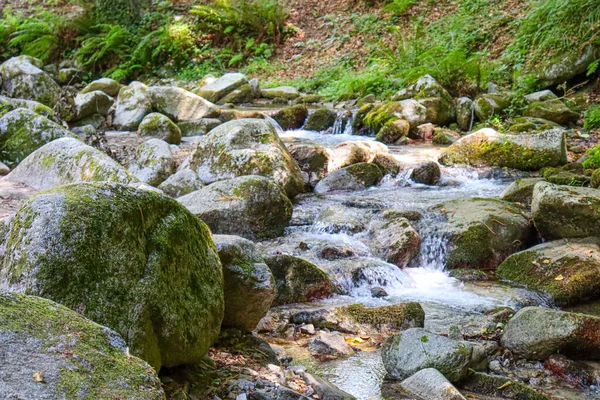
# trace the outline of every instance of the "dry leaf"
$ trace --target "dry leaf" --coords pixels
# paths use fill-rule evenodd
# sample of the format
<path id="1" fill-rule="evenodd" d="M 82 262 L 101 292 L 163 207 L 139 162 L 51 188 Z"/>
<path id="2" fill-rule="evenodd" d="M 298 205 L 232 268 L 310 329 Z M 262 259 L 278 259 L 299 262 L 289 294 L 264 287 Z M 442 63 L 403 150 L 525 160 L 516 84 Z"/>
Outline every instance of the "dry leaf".
<path id="1" fill-rule="evenodd" d="M 44 382 L 44 379 L 42 373 L 38 371 L 33 374 L 33 377 L 35 381 L 40 383 Z"/>

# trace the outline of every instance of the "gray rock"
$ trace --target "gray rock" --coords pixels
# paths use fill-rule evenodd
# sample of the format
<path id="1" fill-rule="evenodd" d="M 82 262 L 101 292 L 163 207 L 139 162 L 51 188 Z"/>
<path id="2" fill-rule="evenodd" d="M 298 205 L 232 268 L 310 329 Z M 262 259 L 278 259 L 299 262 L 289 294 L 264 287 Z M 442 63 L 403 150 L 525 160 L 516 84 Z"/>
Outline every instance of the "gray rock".
<path id="1" fill-rule="evenodd" d="M 401 382 L 400 387 L 409 394 L 415 396 L 420 400 L 467 400 L 436 368 L 426 368 L 417 372 L 413 375 Z"/>
<path id="2" fill-rule="evenodd" d="M 253 331 L 259 322 L 267 313 L 275 297 L 276 292 L 273 274 L 262 258 L 257 252 L 254 245 L 251 241 L 236 236 L 222 235 L 213 235 L 223 268 L 225 287 L 224 285 L 225 301 L 225 315 L 222 325 L 228 328 L 236 328 L 245 331 Z"/>
<path id="3" fill-rule="evenodd" d="M 382 255 L 385 260 L 401 268 L 405 268 L 411 260 L 417 256 L 420 252 L 421 242 L 421 238 L 417 232 L 410 224 L 406 218 L 398 218 L 383 224 L 377 224 L 371 227 L 371 232 L 374 237 L 374 246 Z"/>
<path id="4" fill-rule="evenodd" d="M 42 104 L 36 101 L 31 100 L 15 99 L 0 95 L 0 109 L 2 109 L 2 113 L 5 113 L 9 111 L 12 111 L 18 108 L 24 108 L 36 113 L 47 118 L 51 120 L 56 121 L 56 115 L 54 111 L 49 107 Z"/>
<path id="5" fill-rule="evenodd" d="M 214 103 L 220 100 L 241 86 L 248 83 L 247 77 L 240 73 L 226 73 L 218 79 L 194 91 L 194 93 L 204 98 L 209 101 Z"/>
<path id="6" fill-rule="evenodd" d="M 172 197 L 177 198 L 188 194 L 203 188 L 204 185 L 196 173 L 189 169 L 179 169 L 175 174 L 170 176 L 157 187 L 166 194 Z"/>
<path id="7" fill-rule="evenodd" d="M 120 90 L 123 85 L 112 79 L 108 78 L 100 78 L 100 79 L 93 81 L 86 86 L 86 87 L 79 92 L 83 94 L 95 91 L 101 91 L 112 97 L 118 96 Z"/>
<path id="8" fill-rule="evenodd" d="M 145 361 L 127 354 L 125 341 L 115 332 L 91 321 L 61 305 L 38 297 L 5 293 L 0 293 L 0 357 L 2 364 L 0 371 L 0 392 L 4 398 L 51 400 L 59 398 L 85 397 L 90 398 L 123 398 L 141 400 L 162 400 L 165 396 L 156 372 Z M 69 391 L 73 386 L 77 392 Z"/>
<path id="9" fill-rule="evenodd" d="M 471 127 L 471 123 L 475 116 L 473 110 L 473 102 L 470 98 L 466 97 L 461 97 L 456 100 L 457 120 L 458 126 L 460 130 L 465 131 L 469 131 Z"/>
<path id="10" fill-rule="evenodd" d="M 147 97 L 148 86 L 134 80 L 127 86 L 121 88 L 118 95 L 113 123 L 118 129 L 125 130 L 136 130 L 144 117 L 152 112 L 152 105 L 148 96 Z"/>
<path id="11" fill-rule="evenodd" d="M 537 230 L 544 239 L 551 240 L 565 238 L 580 238 L 600 235 L 600 215 L 597 210 L 600 206 L 600 189 L 556 185 L 546 182 L 540 182 L 535 185 L 531 207 L 533 220 Z"/>
<path id="12" fill-rule="evenodd" d="M 564 83 L 574 77 L 586 72 L 588 65 L 597 60 L 600 55 L 600 47 L 596 44 L 589 44 L 581 51 L 577 48 L 562 52 L 558 52 L 556 56 L 548 59 L 548 60 L 535 68 L 533 72 L 538 78 L 537 84 L 541 87 L 548 87 Z"/>
<path id="13" fill-rule="evenodd" d="M 318 132 L 325 131 L 330 128 L 333 127 L 337 118 L 337 112 L 324 107 L 316 110 L 308 116 L 305 124 L 304 129 Z"/>
<path id="14" fill-rule="evenodd" d="M 474 110 L 475 114 L 480 121 L 486 121 L 493 115 L 498 114 L 502 114 L 506 108 L 510 105 L 510 102 L 508 94 L 492 93 L 494 94 L 484 94 L 474 100 Z"/>
<path id="15" fill-rule="evenodd" d="M 31 154 L 16 167 L 5 179 L 10 182 L 21 183 L 38 190 L 45 190 L 64 185 L 82 182 L 104 181 L 117 182 L 125 184 L 137 181 L 136 177 L 131 174 L 124 168 L 100 150 L 85 144 L 77 139 L 68 137 L 55 140 L 41 147 Z"/>
<path id="16" fill-rule="evenodd" d="M 523 114 L 525 117 L 540 118 L 562 125 L 566 125 L 570 123 L 576 122 L 580 115 L 578 113 L 573 111 L 561 101 L 557 99 L 552 100 L 542 101 L 535 101 L 529 104 Z"/>
<path id="17" fill-rule="evenodd" d="M 300 96 L 299 92 L 296 88 L 288 86 L 281 86 L 283 87 L 269 88 L 261 88 L 261 94 L 263 98 L 272 99 L 281 98 L 289 100 L 293 100 Z"/>
<path id="18" fill-rule="evenodd" d="M 439 182 L 441 175 L 441 171 L 438 163 L 433 161 L 428 161 L 421 164 L 414 168 L 412 172 L 410 177 L 414 182 L 429 185 L 435 185 Z"/>
<path id="19" fill-rule="evenodd" d="M 11 58 L 0 65 L 0 81 L 3 90 L 8 97 L 23 99 L 28 100 L 33 100 L 50 107 L 54 107 L 58 103 L 61 94 L 61 90 L 57 83 L 46 73 L 41 69 L 41 65 L 40 61 L 28 56 L 20 56 Z"/>
<path id="20" fill-rule="evenodd" d="M 183 164 L 185 168 L 189 168 L 195 171 L 204 183 L 208 184 L 219 181 L 246 175 L 258 175 L 271 178 L 283 189 L 290 199 L 304 190 L 304 185 L 298 165 L 293 159 L 277 134 L 274 127 L 268 121 L 257 119 L 244 119 L 231 121 L 219 126 L 201 138 L 193 152 Z"/>
<path id="21" fill-rule="evenodd" d="M 180 88 L 168 86 L 154 86 L 147 89 L 147 95 L 150 100 L 153 111 L 160 113 L 165 115 L 175 122 L 195 120 L 206 118 L 215 118 L 219 116 L 220 110 L 216 105 L 199 96 Z"/>
<path id="22" fill-rule="evenodd" d="M 84 73 L 81 69 L 71 67 L 67 68 L 61 68 L 58 72 L 58 82 L 62 85 L 76 85 L 81 83 L 83 79 Z"/>
<path id="23" fill-rule="evenodd" d="M 540 182 L 545 180 L 542 178 L 524 178 L 515 181 L 508 186 L 502 193 L 500 197 L 502 200 L 520 203 L 530 207 L 532 200 L 533 196 L 533 192 L 535 185 Z"/>
<path id="24" fill-rule="evenodd" d="M 367 163 L 359 163 L 337 170 L 330 174 L 319 182 L 314 189 L 315 193 L 324 194 L 341 191 L 355 191 L 364 190 L 379 183 L 383 177 L 381 170 L 375 164 Z"/>
<path id="25" fill-rule="evenodd" d="M 302 325 L 300 328 L 300 332 L 306 334 L 310 335 L 314 335 L 316 333 L 315 328 L 313 324 L 305 324 L 307 325 Z"/>
<path id="26" fill-rule="evenodd" d="M 0 119 L 0 160 L 10 167 L 14 167 L 37 149 L 55 139 L 63 137 L 74 137 L 74 134 L 56 123 L 27 109 L 18 108 L 3 115 Z"/>
<path id="27" fill-rule="evenodd" d="M 450 382 L 457 382 L 466 376 L 473 349 L 471 344 L 458 342 L 445 337 L 433 334 L 421 328 L 412 328 L 388 338 L 383 344 L 382 353 L 383 364 L 387 372 L 396 379 L 403 380 L 426 368 L 435 368 L 445 376 Z"/>
<path id="28" fill-rule="evenodd" d="M 555 100 L 559 98 L 550 90 L 543 90 L 541 91 L 535 92 L 524 96 L 525 100 L 530 103 L 535 102 L 542 102 L 550 100 Z"/>
<path id="29" fill-rule="evenodd" d="M 351 142 L 344 142 L 334 147 L 331 154 L 328 170 L 331 171 L 358 163 L 366 162 L 365 163 L 374 161 L 375 157 L 380 154 L 388 154 L 389 152 L 388 147 L 384 144 L 376 141 L 362 142 Z"/>
<path id="30" fill-rule="evenodd" d="M 78 94 L 75 98 L 75 116 L 73 121 L 78 121 L 96 114 L 104 116 L 108 115 L 108 112 L 114 102 L 113 98 L 101 91 L 93 91 L 82 94 Z"/>
<path id="31" fill-rule="evenodd" d="M 334 385 L 330 382 L 322 378 L 305 372 L 302 375 L 306 383 L 312 387 L 315 391 L 321 400 L 355 400 L 355 397 L 341 390 Z"/>
<path id="32" fill-rule="evenodd" d="M 129 166 L 129 171 L 141 181 L 152 186 L 158 186 L 175 172 L 175 161 L 168 143 L 159 139 L 150 139 L 139 146 L 136 150 L 135 156 Z"/>
<path id="33" fill-rule="evenodd" d="M 214 118 L 204 118 L 197 120 L 183 121 L 178 123 L 177 126 L 180 128 L 182 136 L 186 137 L 189 136 L 201 136 L 205 135 L 218 126 L 222 124 L 221 120 Z"/>
<path id="34" fill-rule="evenodd" d="M 559 352 L 571 358 L 578 358 L 588 360 L 600 360 L 600 340 L 597 334 L 600 328 L 600 318 L 588 315 L 572 313 L 539 307 L 527 307 L 522 309 L 510 319 L 505 328 L 501 341 L 501 345 L 519 356 L 534 360 L 544 360 L 553 354 Z"/>
<path id="35" fill-rule="evenodd" d="M 249 175 L 217 182 L 197 191 L 178 198 L 178 201 L 206 223 L 214 233 L 238 235 L 249 238 L 278 236 L 289 223 L 292 213 L 292 204 L 280 187 L 271 180 L 261 176 Z"/>
<path id="36" fill-rule="evenodd" d="M 426 109 L 425 113 L 426 117 L 423 122 L 430 122 L 437 125 L 448 125 L 456 120 L 456 108 L 452 96 L 430 75 L 425 75 L 419 79 L 416 83 L 400 91 L 394 95 L 393 100 L 402 100 L 411 99 L 415 100 Z M 405 117 L 409 122 L 413 125 L 409 118 Z"/>
<path id="37" fill-rule="evenodd" d="M 399 104 L 400 105 L 399 114 L 402 118 L 409 122 L 410 128 L 414 130 L 417 126 L 421 125 L 427 121 L 427 108 L 415 100 L 413 99 L 401 100 Z"/>
<path id="38" fill-rule="evenodd" d="M 312 339 L 309 345 L 309 349 L 313 354 L 337 357 L 345 357 L 353 355 L 354 351 L 346 342 L 343 336 L 338 333 L 322 333 L 313 339 Z"/>
<path id="39" fill-rule="evenodd" d="M 166 116 L 159 113 L 150 113 L 144 117 L 139 125 L 138 132 L 139 135 L 145 137 L 153 137 L 161 139 L 170 144 L 179 144 L 181 141 L 181 132 L 177 125 Z"/>

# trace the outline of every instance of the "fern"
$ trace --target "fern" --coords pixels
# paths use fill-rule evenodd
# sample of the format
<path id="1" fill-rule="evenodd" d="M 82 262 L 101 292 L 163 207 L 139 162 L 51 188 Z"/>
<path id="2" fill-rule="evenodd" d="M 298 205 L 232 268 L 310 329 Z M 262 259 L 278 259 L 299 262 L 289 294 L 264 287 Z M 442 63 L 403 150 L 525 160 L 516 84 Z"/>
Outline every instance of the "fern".
<path id="1" fill-rule="evenodd" d="M 89 67 L 96 71 L 117 65 L 128 55 L 131 50 L 129 42 L 130 34 L 128 30 L 122 26 L 116 25 L 101 24 L 93 27 L 94 32 L 85 36 L 81 43 L 81 47 L 75 52 L 75 58 L 82 66 Z"/>
<path id="2" fill-rule="evenodd" d="M 36 16 L 25 20 L 21 23 L 11 35 L 10 46 L 21 49 L 21 53 L 35 57 L 45 62 L 56 60 L 67 47 L 64 32 L 68 25 L 67 20 L 62 16 L 48 12 L 42 12 Z"/>

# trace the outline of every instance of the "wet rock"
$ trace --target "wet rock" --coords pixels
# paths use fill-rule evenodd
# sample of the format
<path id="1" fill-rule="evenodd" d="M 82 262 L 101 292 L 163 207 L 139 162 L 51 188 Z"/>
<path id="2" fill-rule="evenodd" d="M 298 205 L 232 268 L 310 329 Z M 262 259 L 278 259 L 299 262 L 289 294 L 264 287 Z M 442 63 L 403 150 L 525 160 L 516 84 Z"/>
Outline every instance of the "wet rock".
<path id="1" fill-rule="evenodd" d="M 39 399 L 44 400 L 73 397 L 75 393 L 90 398 L 124 398 L 142 400 L 160 400 L 165 398 L 157 373 L 144 361 L 127 353 L 125 341 L 115 332 L 91 321 L 63 306 L 42 298 L 17 294 L 0 293 L 0 356 L 2 360 L 2 370 L 0 374 L 0 391 L 5 398 Z"/>
<path id="2" fill-rule="evenodd" d="M 290 145 L 288 148 L 291 155 L 298 164 L 301 170 L 306 172 L 309 174 L 311 183 L 322 179 L 327 175 L 331 158 L 330 152 L 322 146 L 312 145 Z"/>
<path id="3" fill-rule="evenodd" d="M 261 238 L 277 236 L 283 233 L 284 228 L 288 226 L 292 215 L 292 204 L 286 196 L 282 189 L 271 180 L 262 176 L 248 175 L 214 183 L 199 190 L 178 198 L 178 201 L 206 223 L 214 233 L 239 235 L 248 238 Z"/>
<path id="4" fill-rule="evenodd" d="M 388 144 L 395 144 L 404 139 L 409 135 L 410 125 L 408 121 L 402 119 L 398 119 L 389 122 L 384 125 L 379 131 L 376 136 L 375 140 Z"/>
<path id="5" fill-rule="evenodd" d="M 480 394 L 490 396 L 496 396 L 503 398 L 525 400 L 551 400 L 546 395 L 521 382 L 502 376 L 488 374 L 479 372 L 475 372 L 461 383 L 461 387 L 467 390 Z"/>
<path id="6" fill-rule="evenodd" d="M 338 145 L 332 150 L 333 154 L 329 169 L 331 171 L 358 163 L 367 162 L 372 162 L 378 154 L 385 154 L 389 152 L 387 146 L 378 142 L 372 141 L 370 142 L 344 142 Z"/>
<path id="7" fill-rule="evenodd" d="M 387 297 L 388 295 L 388 293 L 383 288 L 379 287 L 373 287 L 375 288 L 371 288 L 371 296 L 375 298 L 380 298 Z"/>
<path id="8" fill-rule="evenodd" d="M 283 87 L 269 88 L 261 88 L 261 94 L 263 98 L 270 99 L 275 99 L 279 98 L 287 100 L 293 100 L 299 97 L 300 95 L 297 89 L 293 87 L 287 86 L 281 86 Z"/>
<path id="9" fill-rule="evenodd" d="M 222 124 L 221 120 L 214 118 L 202 118 L 202 119 L 186 121 L 179 122 L 177 125 L 181 131 L 182 136 L 186 137 L 189 136 L 201 136 L 205 135 L 213 129 Z"/>
<path id="10" fill-rule="evenodd" d="M 493 166 L 503 168 L 512 168 L 522 170 L 538 170 L 544 167 L 552 167 L 567 164 L 565 132 L 560 129 L 553 129 L 533 135 L 526 134 L 518 135 L 511 135 L 501 134 L 490 128 L 485 128 L 462 138 L 449 147 L 439 158 L 439 162 L 444 165 L 469 165 L 477 167 Z"/>
<path id="11" fill-rule="evenodd" d="M 296 105 L 292 106 L 285 107 L 273 114 L 272 118 L 280 125 L 283 130 L 293 130 L 301 128 L 303 126 L 308 115 L 308 108 L 304 105 Z"/>
<path id="12" fill-rule="evenodd" d="M 391 154 L 382 154 L 380 153 L 375 156 L 372 163 L 376 165 L 380 168 L 384 175 L 390 175 L 395 176 L 401 171 L 405 169 L 405 165 L 398 160 Z"/>
<path id="13" fill-rule="evenodd" d="M 118 95 L 116 104 L 115 115 L 113 121 L 113 125 L 120 130 L 136 130 L 144 117 L 152 112 L 152 105 L 147 94 L 149 88 L 141 82 L 133 81 L 127 86 L 121 88 Z"/>
<path id="14" fill-rule="evenodd" d="M 335 260 L 345 258 L 354 257 L 354 252 L 350 249 L 346 248 L 337 246 L 328 245 L 321 249 L 318 254 L 321 258 L 328 260 Z"/>
<path id="15" fill-rule="evenodd" d="M 449 272 L 449 276 L 461 281 L 466 282 L 480 281 L 484 281 L 489 279 L 486 273 L 480 270 L 468 269 L 454 269 Z"/>
<path id="16" fill-rule="evenodd" d="M 414 168 L 411 174 L 411 180 L 417 183 L 421 183 L 429 185 L 434 185 L 438 183 L 440 179 L 441 175 L 441 171 L 439 165 L 433 161 L 428 161 L 430 162 L 425 162 Z"/>
<path id="17" fill-rule="evenodd" d="M 189 168 L 198 173 L 203 182 L 208 184 L 219 181 L 245 175 L 259 175 L 271 178 L 283 189 L 289 198 L 293 198 L 297 194 L 303 192 L 304 186 L 300 169 L 277 134 L 274 127 L 268 121 L 257 119 L 234 120 L 219 126 L 211 131 L 208 135 L 202 137 L 192 153 L 184 163 L 182 168 Z"/>
<path id="18" fill-rule="evenodd" d="M 527 108 L 524 112 L 524 116 L 528 117 L 541 118 L 557 123 L 561 125 L 566 125 L 572 122 L 576 122 L 580 115 L 569 108 L 561 101 L 557 99 L 553 100 L 539 101 L 535 101 L 529 104 Z"/>
<path id="19" fill-rule="evenodd" d="M 75 137 L 72 133 L 60 125 L 28 109 L 18 108 L 3 115 L 0 119 L 0 161 L 11 167 L 15 166 L 36 150 L 45 144 L 50 142 L 55 139 L 63 137 Z"/>
<path id="20" fill-rule="evenodd" d="M 383 177 L 381 170 L 376 165 L 369 163 L 358 163 L 335 171 L 319 182 L 314 189 L 315 193 L 324 194 L 340 191 L 353 191 L 364 190 L 379 183 Z"/>
<path id="21" fill-rule="evenodd" d="M 337 117 L 337 113 L 325 107 L 323 108 L 319 108 L 309 115 L 304 126 L 305 130 L 321 132 L 333 127 Z"/>
<path id="22" fill-rule="evenodd" d="M 152 106 L 153 111 L 157 112 L 166 116 L 175 122 L 195 120 L 206 118 L 215 118 L 219 116 L 220 110 L 216 105 L 199 96 L 178 87 L 164 86 L 154 86 L 148 88 L 146 94 Z"/>
<path id="23" fill-rule="evenodd" d="M 560 186 L 545 182 L 535 184 L 533 195 L 532 208 L 532 217 L 537 230 L 544 239 L 551 240 L 565 238 L 580 238 L 600 235 L 600 190 L 591 188 L 579 188 L 567 186 Z"/>
<path id="24" fill-rule="evenodd" d="M 427 368 L 419 371 L 410 377 L 402 381 L 401 388 L 409 394 L 423 400 L 465 400 L 465 397 L 437 370 L 433 368 Z"/>
<path id="25" fill-rule="evenodd" d="M 565 239 L 544 243 L 515 254 L 507 258 L 497 269 L 497 275 L 502 278 L 525 286 L 529 289 L 544 293 L 555 305 L 562 306 L 577 304 L 600 297 L 600 238 L 587 238 L 585 239 Z"/>
<path id="26" fill-rule="evenodd" d="M 439 224 L 440 231 L 448 240 L 447 258 L 446 265 L 448 269 L 464 268 L 485 270 L 494 269 L 508 256 L 526 247 L 533 236 L 532 228 L 523 206 L 513 203 L 492 199 L 473 198 L 456 200 L 445 203 L 434 208 L 445 216 L 446 222 Z"/>
<path id="27" fill-rule="evenodd" d="M 471 345 L 465 342 L 461 343 L 442 336 L 436 335 L 421 328 L 412 328 L 390 337 L 385 341 L 382 350 L 382 358 L 385 369 L 395 379 L 403 380 L 426 368 L 435 368 L 452 382 L 457 382 L 466 376 L 473 349 Z"/>
<path id="28" fill-rule="evenodd" d="M 469 131 L 471 127 L 472 121 L 474 118 L 473 106 L 473 102 L 470 98 L 466 97 L 461 97 L 456 100 L 457 120 L 458 126 L 460 130 L 465 131 Z"/>
<path id="29" fill-rule="evenodd" d="M 177 125 L 166 116 L 159 113 L 150 113 L 144 117 L 139 125 L 138 134 L 143 137 L 153 137 L 161 139 L 170 144 L 179 144 L 181 141 L 181 132 Z"/>
<path id="30" fill-rule="evenodd" d="M 42 65 L 40 61 L 28 56 L 20 56 L 11 58 L 0 65 L 0 81 L 2 89 L 8 97 L 27 100 L 33 100 L 52 108 L 58 103 L 61 95 L 61 90 L 57 83 L 47 73 L 40 69 Z"/>
<path id="31" fill-rule="evenodd" d="M 135 156 L 129 166 L 129 171 L 140 181 L 155 187 L 159 185 L 175 172 L 175 161 L 168 143 L 159 139 L 150 139 L 136 148 Z"/>
<path id="32" fill-rule="evenodd" d="M 117 182 L 125 184 L 134 182 L 138 180 L 124 168 L 104 153 L 93 147 L 86 145 L 78 139 L 68 137 L 55 140 L 41 147 L 31 154 L 16 167 L 5 179 L 10 182 L 21 183 L 38 190 L 45 190 L 64 185 L 81 182 L 104 181 Z"/>
<path id="33" fill-rule="evenodd" d="M 157 187 L 166 194 L 174 198 L 177 198 L 189 194 L 198 190 L 202 189 L 204 185 L 198 176 L 197 173 L 189 169 L 182 169 L 170 176 Z"/>
<path id="34" fill-rule="evenodd" d="M 121 84 L 114 80 L 109 78 L 101 78 L 96 80 L 89 83 L 80 93 L 83 94 L 95 91 L 101 91 L 112 97 L 117 97 L 122 86 Z"/>
<path id="35" fill-rule="evenodd" d="M 87 317 L 105 325 L 121 334 L 134 354 L 147 361 L 158 371 L 160 367 L 199 362 L 218 335 L 223 315 L 223 275 L 210 230 L 207 226 L 173 199 L 147 190 L 139 190 L 117 183 L 80 183 L 38 193 L 23 204 L 11 222 L 9 229 L 10 240 L 5 243 L 4 262 L 0 272 L 0 286 L 4 291 L 23 292 L 51 299 L 82 313 Z"/>
<path id="36" fill-rule="evenodd" d="M 251 241 L 236 236 L 222 235 L 213 236 L 222 265 L 224 274 L 225 314 L 222 326 L 230 328 L 236 328 L 245 331 L 253 331 L 259 322 L 267 313 L 275 297 L 275 281 L 271 271 L 262 258 L 257 252 L 254 245 Z"/>
<path id="37" fill-rule="evenodd" d="M 514 353 L 525 358 L 535 360 L 544 360 L 553 354 L 559 352 L 571 358 L 591 360 L 600 360 L 600 339 L 597 334 L 600 324 L 600 318 L 588 315 L 572 313 L 539 307 L 525 307 L 518 312 L 509 321 L 505 328 L 501 341 L 502 346 L 510 350 Z"/>
<path id="38" fill-rule="evenodd" d="M 533 192 L 535 185 L 540 182 L 545 180 L 542 178 L 524 178 L 515 181 L 508 186 L 502 193 L 500 197 L 502 200 L 520 203 L 525 205 L 529 207 L 531 204 L 533 196 Z"/>
<path id="39" fill-rule="evenodd" d="M 374 237 L 374 246 L 382 255 L 386 261 L 396 265 L 401 268 L 405 268 L 413 258 L 414 258 L 420 253 L 421 243 L 421 237 L 405 218 L 399 218 L 383 224 L 374 226 L 371 231 Z"/>
<path id="40" fill-rule="evenodd" d="M 240 73 L 226 73 L 218 79 L 205 85 L 198 89 L 194 90 L 194 93 L 202 97 L 211 102 L 215 103 L 228 95 L 240 87 L 248 83 L 247 77 Z"/>
<path id="41" fill-rule="evenodd" d="M 475 114 L 480 121 L 487 121 L 492 115 L 497 114 L 502 114 L 506 108 L 510 105 L 510 100 L 507 94 L 503 94 L 496 93 L 492 94 L 484 94 L 479 97 L 475 100 L 473 105 Z"/>
<path id="42" fill-rule="evenodd" d="M 322 333 L 310 341 L 309 350 L 314 354 L 318 356 L 330 356 L 334 358 L 350 356 L 354 354 L 354 350 L 347 344 L 343 336 L 338 333 Z"/>
<path id="43" fill-rule="evenodd" d="M 73 121 L 78 121 L 95 114 L 106 116 L 110 108 L 114 102 L 113 98 L 101 91 L 94 91 L 83 94 L 78 94 L 75 98 L 75 116 Z"/>
<path id="44" fill-rule="evenodd" d="M 288 255 L 265 256 L 265 261 L 271 270 L 275 278 L 276 284 L 276 297 L 272 306 L 303 302 L 307 302 L 328 297 L 337 292 L 337 288 L 325 272 L 315 265 L 301 258 Z"/>
<path id="45" fill-rule="evenodd" d="M 302 95 L 296 99 L 295 102 L 297 104 L 317 104 L 322 102 L 323 101 L 323 97 L 318 95 Z"/>
<path id="46" fill-rule="evenodd" d="M 320 399 L 325 400 L 355 400 L 355 397 L 341 390 L 331 383 L 326 380 L 322 378 L 305 372 L 302 375 L 306 383 L 312 387 L 318 395 Z"/>

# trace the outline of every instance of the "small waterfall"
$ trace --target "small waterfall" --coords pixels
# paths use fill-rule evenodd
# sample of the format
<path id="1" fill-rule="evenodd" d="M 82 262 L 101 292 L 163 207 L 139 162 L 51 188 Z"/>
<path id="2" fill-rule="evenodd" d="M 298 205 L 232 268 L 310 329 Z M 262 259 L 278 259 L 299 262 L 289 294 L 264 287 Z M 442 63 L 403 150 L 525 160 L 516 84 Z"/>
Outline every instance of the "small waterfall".
<path id="1" fill-rule="evenodd" d="M 279 123 L 270 116 L 265 113 L 264 115 L 266 121 L 272 124 L 272 125 L 275 129 L 279 137 L 280 136 L 281 137 L 284 132 L 283 128 L 281 127 Z"/>
<path id="2" fill-rule="evenodd" d="M 448 238 L 438 228 L 442 219 L 446 217 L 442 215 L 425 214 L 422 220 L 418 223 L 417 227 L 422 239 L 421 250 L 419 256 L 412 261 L 410 266 L 415 267 L 422 268 L 428 271 L 434 271 L 439 272 L 444 271 L 448 245 Z"/>
<path id="3" fill-rule="evenodd" d="M 344 134 L 347 135 L 352 135 L 352 128 L 353 114 L 346 110 L 342 110 L 337 113 L 336 119 L 332 128 L 331 129 L 331 134 L 336 135 Z"/>

